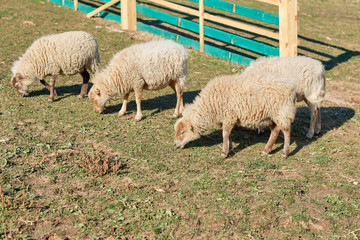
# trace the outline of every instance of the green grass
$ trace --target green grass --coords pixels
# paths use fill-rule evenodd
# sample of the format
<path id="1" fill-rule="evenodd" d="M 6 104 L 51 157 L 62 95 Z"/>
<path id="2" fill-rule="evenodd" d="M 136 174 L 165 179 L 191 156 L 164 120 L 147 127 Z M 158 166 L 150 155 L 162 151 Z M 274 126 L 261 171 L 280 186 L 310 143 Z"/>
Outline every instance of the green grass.
<path id="1" fill-rule="evenodd" d="M 292 131 L 291 155 L 286 159 L 281 159 L 282 137 L 277 141 L 274 151 L 267 157 L 259 156 L 268 138 L 269 131 L 259 135 L 254 131 L 236 127 L 232 133 L 234 149 L 229 158 L 221 159 L 221 131 L 212 129 L 204 136 L 181 150 L 173 150 L 173 126 L 176 120 L 171 118 L 176 101 L 173 91 L 169 88 L 154 92 L 144 92 L 142 105 L 144 120 L 134 123 L 136 105 L 131 95 L 127 114 L 121 118 L 117 116 L 122 101 L 121 96 L 108 104 L 105 113 L 100 115 L 93 111 L 89 99 L 77 99 L 81 81 L 81 76 L 58 77 L 56 102 L 47 103 L 48 92 L 38 81 L 30 86 L 30 97 L 21 98 L 10 84 L 12 65 L 34 40 L 42 35 L 72 30 L 84 30 L 94 35 L 99 43 L 102 66 L 106 66 L 113 54 L 129 45 L 142 41 L 131 33 L 110 32 L 106 27 L 112 23 L 86 18 L 84 14 L 43 1 L 10 0 L 3 3 L 0 13 L 0 158 L 0 238 L 19 239 L 107 239 L 294 239 L 358 239 L 360 235 L 360 178 L 359 161 L 360 125 L 359 104 L 350 99 L 359 95 L 359 44 L 358 19 L 352 17 L 360 7 L 351 1 L 300 1 L 300 53 L 321 59 L 327 68 L 328 94 L 322 109 L 323 129 L 319 136 L 307 141 L 305 136 L 309 123 L 309 113 L 304 104 L 300 103 Z M 186 103 L 191 102 L 208 80 L 219 75 L 240 72 L 243 67 L 189 49 L 188 79 L 184 99 Z M 30 20 L 34 25 L 23 23 Z M 261 5 L 262 10 L 266 10 L 266 5 Z"/>

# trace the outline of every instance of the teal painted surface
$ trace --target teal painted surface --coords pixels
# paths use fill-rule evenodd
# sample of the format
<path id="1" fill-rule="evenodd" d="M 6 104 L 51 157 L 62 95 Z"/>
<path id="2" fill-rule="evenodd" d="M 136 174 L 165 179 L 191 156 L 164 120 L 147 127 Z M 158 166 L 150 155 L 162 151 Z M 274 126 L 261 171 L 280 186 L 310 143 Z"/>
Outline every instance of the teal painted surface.
<path id="1" fill-rule="evenodd" d="M 141 14 L 152 17 L 167 23 L 177 26 L 179 18 L 175 16 L 159 11 L 142 5 L 140 4 L 136 4 L 136 11 Z"/>
<path id="2" fill-rule="evenodd" d="M 149 25 L 139 22 L 137 24 L 137 29 L 140 31 L 144 31 L 152 33 L 156 35 L 161 36 L 165 38 L 170 39 L 187 46 L 190 47 L 195 48 L 193 49 L 199 50 L 199 42 L 176 34 L 172 33 L 166 31 Z"/>
<path id="3" fill-rule="evenodd" d="M 74 9 L 74 3 L 71 1 L 64 1 L 64 6 L 70 8 Z"/>
<path id="4" fill-rule="evenodd" d="M 217 29 L 206 26 L 204 28 L 204 35 L 205 35 L 223 42 L 229 43 L 236 46 L 258 53 L 271 56 L 279 56 L 279 48 L 278 48 L 265 44 L 246 38 L 236 35 Z"/>
<path id="5" fill-rule="evenodd" d="M 193 31 L 198 33 L 199 29 L 199 24 L 191 21 L 160 12 L 156 10 L 148 8 L 144 6 L 137 4 L 138 12 L 145 15 L 149 14 L 155 18 L 158 17 L 159 20 L 172 24 L 177 26 L 180 18 L 180 27 Z M 158 28 L 138 22 L 137 27 L 139 31 L 144 31 L 149 32 L 162 37 L 173 40 L 179 43 L 192 48 L 198 51 L 200 45 L 198 41 L 191 39 L 187 38 L 183 36 L 168 32 Z M 230 61 L 239 64 L 245 65 L 247 66 L 253 59 L 248 58 L 237 54 L 231 53 L 225 50 L 209 45 L 205 44 L 204 49 L 205 53 Z M 102 17 L 109 20 L 113 20 L 117 22 L 121 22 L 121 17 L 117 15 L 104 11 L 100 12 L 100 17 Z M 95 8 L 88 6 L 79 3 L 78 10 L 87 13 L 89 13 L 96 9 Z M 205 31 L 209 31 L 216 30 L 221 32 L 216 32 L 217 35 L 222 34 L 224 37 L 227 33 L 233 36 L 231 37 L 240 37 L 220 30 L 210 28 L 206 26 Z M 73 2 L 71 1 L 65 0 L 64 5 L 65 6 L 73 9 Z M 51 0 L 49 1 L 62 6 L 62 0 Z M 234 41 L 232 38 L 227 38 L 229 42 Z M 223 41 L 222 38 L 218 39 Z"/>
<path id="6" fill-rule="evenodd" d="M 198 33 L 199 31 L 199 24 L 191 21 L 174 16 L 154 9 L 145 6 L 140 4 L 137 4 L 136 9 L 137 7 L 137 12 L 153 18 L 155 18 L 161 21 L 171 24 L 177 27 L 180 19 L 180 23 L 179 27 Z"/>
<path id="7" fill-rule="evenodd" d="M 247 66 L 249 65 L 251 61 L 254 61 L 254 59 L 248 58 L 244 56 L 239 55 L 234 53 L 231 53 L 225 50 L 209 45 L 206 45 L 205 43 L 204 49 L 205 53 L 221 58 L 226 60 L 232 62 Z"/>
<path id="8" fill-rule="evenodd" d="M 236 14 L 265 22 L 276 25 L 279 25 L 279 19 L 278 15 L 251 8 L 235 4 L 220 0 L 204 0 L 204 5 L 222 10 L 229 12 L 233 12 L 234 4 L 235 6 L 235 12 Z M 198 3 L 200 1 L 198 0 L 188 0 L 190 1 Z"/>
<path id="9" fill-rule="evenodd" d="M 168 39 L 171 39 L 181 44 L 186 46 L 191 47 L 196 50 L 199 50 L 199 42 L 185 37 L 168 32 L 139 22 L 138 21 L 137 26 L 138 30 L 143 31 L 149 32 L 159 36 L 161 36 Z M 205 53 L 233 62 L 239 64 L 243 65 L 248 66 L 251 61 L 253 61 L 254 60 L 237 54 L 231 53 L 225 50 L 209 45 L 205 44 L 204 49 Z"/>
<path id="10" fill-rule="evenodd" d="M 236 14 L 259 20 L 265 22 L 279 26 L 279 19 L 278 15 L 273 14 L 269 13 L 259 10 L 243 6 L 240 5 L 236 5 L 235 12 Z"/>
<path id="11" fill-rule="evenodd" d="M 247 49 L 251 51 L 266 55 L 277 56 L 279 55 L 279 49 L 275 47 L 252 40 L 239 36 L 220 30 L 211 27 L 205 26 L 204 29 L 204 35 L 223 42 L 229 43 L 242 48 Z M 180 19 L 180 25 L 178 26 L 196 33 L 199 33 L 199 24 L 191 21 L 152 9 L 143 5 L 137 4 L 137 10 L 138 12 L 147 16 L 152 17 L 164 22 L 177 26 Z"/>
<path id="12" fill-rule="evenodd" d="M 85 5 L 79 4 L 78 5 L 78 11 L 79 11 L 83 12 L 88 13 L 92 12 L 95 8 L 90 7 Z M 100 14 L 102 13 L 101 11 Z"/>
<path id="13" fill-rule="evenodd" d="M 60 0 L 51 0 L 49 1 L 59 5 L 62 5 L 62 1 Z"/>

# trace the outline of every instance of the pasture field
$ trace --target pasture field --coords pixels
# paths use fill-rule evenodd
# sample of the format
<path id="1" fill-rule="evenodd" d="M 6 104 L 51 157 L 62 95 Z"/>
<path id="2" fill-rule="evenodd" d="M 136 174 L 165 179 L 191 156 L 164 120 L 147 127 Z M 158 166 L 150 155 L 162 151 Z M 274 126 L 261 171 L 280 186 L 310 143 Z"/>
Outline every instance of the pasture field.
<path id="1" fill-rule="evenodd" d="M 86 19 L 85 14 L 41 0 L 7 0 L 0 3 L 0 233 L 0 239 L 360 239 L 360 44 L 359 0 L 300 0 L 299 53 L 322 60 L 327 70 L 327 94 L 321 110 L 323 124 L 321 133 L 312 140 L 305 139 L 310 117 L 305 103 L 298 103 L 298 109 L 291 136 L 290 157 L 281 159 L 282 137 L 277 140 L 275 148 L 268 157 L 259 155 L 269 137 L 269 131 L 259 135 L 256 131 L 237 127 L 231 132 L 234 148 L 228 159 L 221 159 L 222 134 L 220 130 L 212 129 L 204 136 L 181 150 L 173 150 L 174 124 L 176 120 L 171 118 L 176 102 L 175 95 L 170 87 L 156 92 L 144 92 L 142 106 L 144 119 L 138 123 L 134 121 L 136 106 L 131 94 L 127 115 L 120 118 L 117 114 L 121 107 L 122 98 L 112 99 L 103 114 L 94 113 L 89 98 L 77 99 L 82 80 L 80 76 L 58 77 L 55 102 L 47 102 L 48 92 L 37 80 L 30 88 L 30 97 L 21 97 L 10 84 L 12 63 L 18 59 L 36 38 L 46 34 L 75 30 L 84 30 L 94 35 L 98 40 L 102 66 L 106 66 L 114 53 L 132 44 L 151 39 L 151 34 L 135 32 L 118 32 L 116 23 L 98 19 Z M 240 73 L 243 67 L 189 49 L 188 75 L 184 101 L 189 104 L 208 81 L 218 75 Z M 266 9 L 262 4 L 258 3 L 259 8 Z"/>

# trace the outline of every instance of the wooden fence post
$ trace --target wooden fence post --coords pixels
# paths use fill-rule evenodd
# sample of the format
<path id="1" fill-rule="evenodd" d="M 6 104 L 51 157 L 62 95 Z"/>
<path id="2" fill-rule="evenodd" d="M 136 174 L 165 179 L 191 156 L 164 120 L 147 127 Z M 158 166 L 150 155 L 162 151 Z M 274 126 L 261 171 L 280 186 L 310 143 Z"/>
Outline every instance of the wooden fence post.
<path id="1" fill-rule="evenodd" d="M 204 0 L 199 0 L 199 28 L 200 26 L 199 33 L 200 51 L 200 52 L 204 52 Z"/>
<path id="2" fill-rule="evenodd" d="M 297 0 L 279 0 L 279 31 L 280 53 L 280 57 L 287 56 L 297 56 L 297 46 L 298 38 L 297 33 L 298 29 L 297 20 Z"/>
<path id="3" fill-rule="evenodd" d="M 78 9 L 78 0 L 74 0 L 74 10 L 77 11 Z"/>
<path id="4" fill-rule="evenodd" d="M 127 30 L 131 30 L 135 31 L 137 28 L 137 23 L 136 4 L 136 0 L 121 0 L 121 23 L 122 29 Z"/>

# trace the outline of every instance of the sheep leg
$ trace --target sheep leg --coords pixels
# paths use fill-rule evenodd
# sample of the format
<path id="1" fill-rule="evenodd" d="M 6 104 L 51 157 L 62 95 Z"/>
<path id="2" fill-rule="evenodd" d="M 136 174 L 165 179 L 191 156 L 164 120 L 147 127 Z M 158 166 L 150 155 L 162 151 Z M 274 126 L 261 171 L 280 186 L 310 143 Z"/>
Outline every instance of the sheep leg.
<path id="1" fill-rule="evenodd" d="M 284 137 L 284 144 L 282 157 L 284 157 L 284 158 L 288 156 L 289 152 L 290 140 L 290 130 L 282 130 Z"/>
<path id="2" fill-rule="evenodd" d="M 50 102 L 54 101 L 54 98 L 55 90 L 54 90 L 57 77 L 58 76 L 51 76 L 50 78 L 50 82 L 49 87 L 50 95 L 48 101 Z"/>
<path id="3" fill-rule="evenodd" d="M 226 158 L 228 156 L 230 149 L 231 148 L 232 148 L 231 138 L 230 137 L 231 131 L 233 127 L 232 125 L 224 125 L 223 128 L 223 146 L 222 150 L 221 157 Z"/>
<path id="4" fill-rule="evenodd" d="M 179 82 L 174 81 L 170 83 L 170 86 L 174 91 L 176 93 L 177 101 L 175 109 L 173 116 L 173 118 L 174 118 L 178 117 L 181 113 L 183 109 L 183 92 L 179 84 Z"/>
<path id="5" fill-rule="evenodd" d="M 44 85 L 46 89 L 48 89 L 50 92 L 50 88 L 49 84 L 47 84 L 45 80 L 42 79 L 41 78 L 40 83 Z"/>
<path id="6" fill-rule="evenodd" d="M 274 124 L 269 126 L 271 130 L 271 133 L 268 141 L 262 153 L 262 155 L 266 155 L 270 152 L 273 147 L 278 136 L 280 131 L 280 128 Z"/>
<path id="7" fill-rule="evenodd" d="M 309 108 L 310 112 L 310 124 L 308 132 L 306 136 L 309 140 L 310 139 L 312 138 L 314 134 L 314 130 L 316 122 L 317 116 L 317 111 L 315 105 L 306 99 L 305 100 Z"/>
<path id="8" fill-rule="evenodd" d="M 86 70 L 85 68 L 84 71 L 80 73 L 83 79 L 83 83 L 82 85 L 80 94 L 77 96 L 80 98 L 84 98 L 86 96 L 88 88 L 89 78 L 90 80 L 90 75 Z"/>
<path id="9" fill-rule="evenodd" d="M 47 82 L 46 84 L 46 81 L 42 79 L 41 78 L 40 83 L 44 85 L 46 89 L 48 89 L 50 92 L 50 86 Z M 54 93 L 56 96 L 56 91 L 54 88 Z"/>
<path id="10" fill-rule="evenodd" d="M 137 112 L 135 117 L 135 121 L 140 121 L 142 117 L 141 107 L 141 103 L 142 91 L 144 89 L 140 88 L 138 89 L 134 89 L 135 93 L 137 108 Z"/>
<path id="11" fill-rule="evenodd" d="M 315 133 L 318 134 L 320 133 L 321 127 L 321 115 L 320 104 L 317 104 L 316 108 L 317 112 L 317 118 L 315 128 Z"/>
<path id="12" fill-rule="evenodd" d="M 127 107 L 128 100 L 129 94 L 130 93 L 128 93 L 124 95 L 124 98 L 121 109 L 118 114 L 118 116 L 123 116 L 125 114 Z"/>

